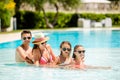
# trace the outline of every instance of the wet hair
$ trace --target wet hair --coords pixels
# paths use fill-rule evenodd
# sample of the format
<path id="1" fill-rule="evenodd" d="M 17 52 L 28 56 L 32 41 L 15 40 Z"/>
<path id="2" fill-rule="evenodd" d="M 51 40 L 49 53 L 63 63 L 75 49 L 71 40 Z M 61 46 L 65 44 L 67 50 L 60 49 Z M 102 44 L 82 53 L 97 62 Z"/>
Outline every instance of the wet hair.
<path id="1" fill-rule="evenodd" d="M 72 46 L 71 45 L 69 41 L 63 41 L 60 45 L 60 47 L 61 49 L 63 44 L 68 44 L 70 46 L 70 50 Z M 62 52 L 60 52 L 60 55 L 62 55 Z"/>
<path id="2" fill-rule="evenodd" d="M 35 44 L 33 46 L 32 53 L 34 49 L 39 49 L 40 54 L 42 57 L 42 53 L 40 48 L 39 45 Z"/>
<path id="3" fill-rule="evenodd" d="M 33 50 L 38 48 L 40 47 L 36 44 L 34 44 L 33 46 L 32 53 L 33 51 Z"/>
<path id="4" fill-rule="evenodd" d="M 32 37 L 32 35 L 31 31 L 27 30 L 23 30 L 21 33 L 21 38 L 23 34 L 30 34 Z"/>
<path id="5" fill-rule="evenodd" d="M 73 52 L 73 56 L 71 57 L 76 58 L 76 55 L 74 53 L 78 47 L 84 47 L 81 45 L 76 45 L 74 48 Z"/>
<path id="6" fill-rule="evenodd" d="M 36 44 L 34 44 L 33 47 L 33 49 L 36 49 L 40 47 Z"/>

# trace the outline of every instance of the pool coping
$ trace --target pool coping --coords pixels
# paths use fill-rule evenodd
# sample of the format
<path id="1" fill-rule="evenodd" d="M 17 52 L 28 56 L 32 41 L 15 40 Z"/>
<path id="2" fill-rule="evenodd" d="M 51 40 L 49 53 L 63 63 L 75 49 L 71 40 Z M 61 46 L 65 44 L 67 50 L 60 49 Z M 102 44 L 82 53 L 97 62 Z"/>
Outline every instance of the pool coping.
<path id="1" fill-rule="evenodd" d="M 61 29 L 56 29 L 58 30 L 54 29 L 50 29 L 44 30 L 45 29 L 39 30 L 29 30 L 33 33 L 38 32 L 43 32 L 50 31 L 48 32 L 58 31 L 62 31 L 60 32 L 65 31 L 84 31 L 97 30 L 120 30 L 120 28 L 70 28 L 68 29 L 63 29 L 65 30 Z M 20 40 L 21 38 L 21 34 L 20 33 L 22 32 L 15 32 L 15 33 L 1 34 L 0 35 L 0 43 L 10 42 L 11 41 Z"/>

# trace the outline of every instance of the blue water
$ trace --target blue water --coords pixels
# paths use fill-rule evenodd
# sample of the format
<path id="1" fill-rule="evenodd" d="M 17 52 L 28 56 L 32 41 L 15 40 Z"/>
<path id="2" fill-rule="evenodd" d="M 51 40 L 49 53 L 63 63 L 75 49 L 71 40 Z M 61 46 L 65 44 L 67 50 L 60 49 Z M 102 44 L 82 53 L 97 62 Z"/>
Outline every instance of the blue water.
<path id="1" fill-rule="evenodd" d="M 60 43 L 65 40 L 69 41 L 72 44 L 73 48 L 76 44 L 80 44 L 84 45 L 85 48 L 120 48 L 120 31 L 118 30 L 95 30 L 91 31 L 68 31 L 64 32 L 60 31 L 59 32 L 55 31 L 48 32 L 44 32 L 46 35 L 50 37 L 50 40 L 47 42 L 54 48 L 59 48 Z M 0 44 L 0 48 L 15 48 L 21 44 L 21 40 L 16 40 L 18 41 L 8 42 Z M 31 45 L 32 47 L 32 42 Z M 34 41 L 34 38 L 33 39 Z"/>
<path id="2" fill-rule="evenodd" d="M 120 31 L 118 30 L 93 30 L 87 31 L 83 30 L 83 31 L 46 31 L 42 32 L 50 37 L 50 39 L 48 42 L 51 46 L 52 47 L 55 54 L 58 55 L 59 55 L 59 46 L 61 42 L 65 40 L 70 41 L 71 45 L 72 43 L 72 48 L 77 44 L 81 44 L 85 47 L 86 51 L 85 56 L 85 64 L 95 66 L 110 66 L 113 68 L 109 70 L 101 69 L 88 69 L 84 71 L 85 70 L 73 70 L 65 69 L 53 68 L 49 68 L 37 67 L 29 65 L 25 63 L 16 63 L 14 59 L 15 55 L 15 48 L 17 48 L 21 43 L 21 41 L 19 40 L 10 42 L 2 43 L 0 45 L 0 80 L 44 80 L 42 79 L 47 80 L 119 80 L 120 78 L 120 62 L 119 64 L 120 58 Z M 33 46 L 31 42 L 31 47 Z M 33 37 L 33 39 L 32 42 L 34 39 Z"/>

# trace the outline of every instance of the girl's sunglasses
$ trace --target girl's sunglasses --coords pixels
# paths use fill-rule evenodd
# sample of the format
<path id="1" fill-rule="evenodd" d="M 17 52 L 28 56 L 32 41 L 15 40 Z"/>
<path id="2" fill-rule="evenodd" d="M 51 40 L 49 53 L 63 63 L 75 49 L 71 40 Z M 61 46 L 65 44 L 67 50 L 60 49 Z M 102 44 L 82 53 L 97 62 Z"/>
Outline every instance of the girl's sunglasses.
<path id="1" fill-rule="evenodd" d="M 32 38 L 30 37 L 23 37 L 23 40 L 30 39 Z"/>
<path id="2" fill-rule="evenodd" d="M 63 51 L 67 51 L 65 50 L 70 51 L 72 50 L 69 48 L 62 48 Z"/>
<path id="3" fill-rule="evenodd" d="M 82 51 L 74 51 L 80 53 L 78 54 L 85 53 L 85 50 L 80 50 Z"/>

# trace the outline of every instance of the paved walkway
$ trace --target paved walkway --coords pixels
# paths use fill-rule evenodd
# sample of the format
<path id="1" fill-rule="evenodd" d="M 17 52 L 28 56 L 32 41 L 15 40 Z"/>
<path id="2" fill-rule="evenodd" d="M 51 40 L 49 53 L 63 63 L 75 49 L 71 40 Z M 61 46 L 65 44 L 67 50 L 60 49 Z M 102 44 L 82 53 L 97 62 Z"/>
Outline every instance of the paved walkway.
<path id="1" fill-rule="evenodd" d="M 2 43 L 12 41 L 21 39 L 21 32 L 13 32 L 15 33 L 10 33 L 0 34 L 0 43 Z M 29 30 L 33 33 L 32 34 L 35 32 L 40 32 L 45 30 Z"/>
<path id="2" fill-rule="evenodd" d="M 20 37 L 20 32 L 18 33 L 19 32 L 15 33 L 11 33 L 7 34 L 9 33 L 5 34 L 0 34 L 0 43 L 11 41 L 12 41 L 20 39 L 21 35 Z"/>

